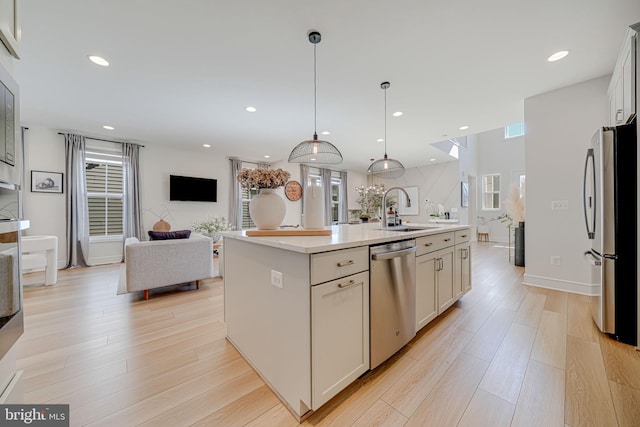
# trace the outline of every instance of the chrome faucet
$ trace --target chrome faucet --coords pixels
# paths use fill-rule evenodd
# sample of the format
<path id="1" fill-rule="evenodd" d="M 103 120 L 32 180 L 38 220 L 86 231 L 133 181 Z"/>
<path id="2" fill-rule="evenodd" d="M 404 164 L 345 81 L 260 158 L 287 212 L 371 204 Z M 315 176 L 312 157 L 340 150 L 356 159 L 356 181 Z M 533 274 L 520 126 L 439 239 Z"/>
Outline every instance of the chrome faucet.
<path id="1" fill-rule="evenodd" d="M 407 200 L 406 205 L 406 207 L 411 207 L 411 201 L 409 195 L 405 189 L 401 187 L 396 186 L 388 189 L 385 192 L 382 199 L 382 204 L 383 212 L 386 212 L 386 201 L 388 193 L 393 190 L 398 190 L 403 191 L 405 195 Z M 388 223 L 385 216 L 383 216 L 383 223 L 382 228 L 388 228 Z M 398 224 L 396 224 L 396 219 L 394 216 L 394 226 Z"/>

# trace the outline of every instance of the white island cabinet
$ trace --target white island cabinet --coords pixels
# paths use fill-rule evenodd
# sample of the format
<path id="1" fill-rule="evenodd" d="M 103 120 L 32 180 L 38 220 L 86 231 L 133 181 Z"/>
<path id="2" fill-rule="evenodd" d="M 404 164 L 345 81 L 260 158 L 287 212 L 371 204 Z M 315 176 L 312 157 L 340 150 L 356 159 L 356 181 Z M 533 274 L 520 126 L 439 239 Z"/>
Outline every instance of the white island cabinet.
<path id="1" fill-rule="evenodd" d="M 455 230 L 468 230 L 468 226 L 433 226 L 420 230 L 405 232 L 382 230 L 374 224 L 332 226 L 332 236 L 293 236 L 249 237 L 242 231 L 225 233 L 224 257 L 225 269 L 225 318 L 228 339 L 300 421 L 328 401 L 369 369 L 370 348 L 369 315 L 369 246 L 390 242 L 429 236 L 441 240 L 443 233 L 452 237 Z"/>

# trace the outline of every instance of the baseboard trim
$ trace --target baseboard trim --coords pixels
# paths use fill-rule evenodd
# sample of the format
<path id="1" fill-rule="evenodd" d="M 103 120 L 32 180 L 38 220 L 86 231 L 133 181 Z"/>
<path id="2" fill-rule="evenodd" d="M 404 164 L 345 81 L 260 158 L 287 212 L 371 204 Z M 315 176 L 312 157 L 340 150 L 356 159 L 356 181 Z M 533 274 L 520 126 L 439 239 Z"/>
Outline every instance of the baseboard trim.
<path id="1" fill-rule="evenodd" d="M 89 258 L 89 260 L 87 264 L 90 266 L 95 266 L 109 264 L 121 263 L 122 261 L 122 256 L 120 255 L 118 256 L 95 257 L 93 257 Z"/>
<path id="2" fill-rule="evenodd" d="M 550 289 L 574 293 L 586 295 L 597 295 L 598 291 L 599 291 L 596 285 L 560 279 L 526 274 L 525 272 L 523 280 L 523 283 L 527 285 Z"/>

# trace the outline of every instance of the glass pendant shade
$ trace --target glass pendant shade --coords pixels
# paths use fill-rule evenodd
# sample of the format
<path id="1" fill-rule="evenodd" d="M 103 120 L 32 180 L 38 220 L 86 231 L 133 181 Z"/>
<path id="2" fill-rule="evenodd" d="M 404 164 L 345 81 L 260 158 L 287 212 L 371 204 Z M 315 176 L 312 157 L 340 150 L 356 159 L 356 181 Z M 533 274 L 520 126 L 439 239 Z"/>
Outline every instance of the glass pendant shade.
<path id="1" fill-rule="evenodd" d="M 330 142 L 318 139 L 315 133 L 313 140 L 306 140 L 298 144 L 292 151 L 289 156 L 288 162 L 293 163 L 309 163 L 332 164 L 338 164 L 342 162 L 343 158 L 339 150 Z"/>
<path id="2" fill-rule="evenodd" d="M 405 173 L 405 169 L 401 162 L 397 160 L 388 157 L 386 148 L 387 144 L 387 124 L 386 120 L 387 112 L 386 91 L 390 86 L 390 82 L 383 82 L 380 86 L 385 92 L 385 100 L 384 107 L 385 111 L 384 118 L 384 131 L 385 153 L 383 158 L 375 161 L 368 167 L 368 173 L 380 178 L 389 179 L 393 179 L 401 177 Z"/>
<path id="3" fill-rule="evenodd" d="M 321 36 L 319 32 L 311 30 L 308 34 L 309 41 L 314 45 L 314 132 L 313 139 L 303 141 L 296 146 L 289 155 L 288 163 L 307 163 L 330 164 L 340 164 L 343 160 L 341 153 L 332 143 L 322 140 L 318 140 L 317 131 L 317 99 L 316 64 L 316 46 L 321 40 Z"/>

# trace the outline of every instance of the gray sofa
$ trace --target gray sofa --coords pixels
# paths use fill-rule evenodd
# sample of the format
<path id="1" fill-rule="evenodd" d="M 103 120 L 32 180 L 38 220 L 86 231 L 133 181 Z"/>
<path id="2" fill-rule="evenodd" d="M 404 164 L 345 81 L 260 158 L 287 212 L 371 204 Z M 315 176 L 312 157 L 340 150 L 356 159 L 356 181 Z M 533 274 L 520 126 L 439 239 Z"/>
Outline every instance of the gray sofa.
<path id="1" fill-rule="evenodd" d="M 149 289 L 190 282 L 195 282 L 198 289 L 200 280 L 213 277 L 213 250 L 211 238 L 192 232 L 189 238 L 183 239 L 140 241 L 135 237 L 125 239 L 125 271 L 121 278 L 125 283 L 126 292 L 144 291 L 145 300 L 149 298 Z"/>

